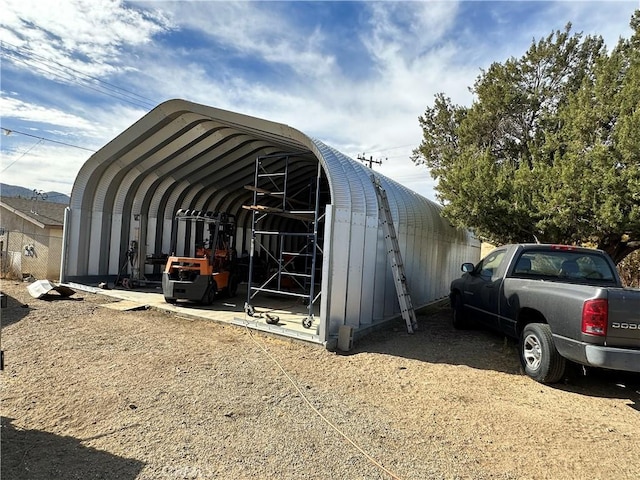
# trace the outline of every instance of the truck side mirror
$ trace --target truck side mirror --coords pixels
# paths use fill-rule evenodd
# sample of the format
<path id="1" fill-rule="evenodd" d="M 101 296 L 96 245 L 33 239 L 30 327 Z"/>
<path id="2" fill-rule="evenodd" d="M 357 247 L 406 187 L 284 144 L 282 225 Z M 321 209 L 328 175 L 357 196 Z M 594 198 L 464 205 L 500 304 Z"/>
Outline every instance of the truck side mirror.
<path id="1" fill-rule="evenodd" d="M 474 265 L 471 263 L 463 263 L 461 267 L 461 270 L 466 273 L 469 273 L 473 271 L 474 269 Z"/>

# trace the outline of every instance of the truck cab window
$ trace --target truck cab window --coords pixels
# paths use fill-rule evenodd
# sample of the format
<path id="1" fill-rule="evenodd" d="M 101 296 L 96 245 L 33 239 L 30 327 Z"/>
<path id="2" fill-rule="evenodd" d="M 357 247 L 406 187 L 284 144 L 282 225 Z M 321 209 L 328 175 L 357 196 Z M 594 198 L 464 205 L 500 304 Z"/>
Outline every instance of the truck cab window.
<path id="1" fill-rule="evenodd" d="M 504 260 L 505 256 L 505 250 L 498 250 L 491 253 L 477 264 L 474 270 L 474 273 L 483 277 L 493 277 L 498 271 Z"/>

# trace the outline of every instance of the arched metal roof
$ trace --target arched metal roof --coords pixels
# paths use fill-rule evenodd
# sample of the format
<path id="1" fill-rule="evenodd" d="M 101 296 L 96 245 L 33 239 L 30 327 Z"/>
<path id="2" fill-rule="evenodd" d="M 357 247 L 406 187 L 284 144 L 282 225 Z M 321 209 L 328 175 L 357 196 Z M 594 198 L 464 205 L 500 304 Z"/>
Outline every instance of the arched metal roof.
<path id="1" fill-rule="evenodd" d="M 132 239 L 139 238 L 140 255 L 170 251 L 172 220 L 178 208 L 234 212 L 240 229 L 249 229 L 250 213 L 241 207 L 251 203 L 253 193 L 244 187 L 253 184 L 256 158 L 269 155 L 287 156 L 292 192 L 306 184 L 317 175 L 318 162 L 322 168 L 323 182 L 327 190 L 322 200 L 332 211 L 332 222 L 327 236 L 333 235 L 333 249 L 323 268 L 337 279 L 343 267 L 336 264 L 345 260 L 352 284 L 360 288 L 373 288 L 376 276 L 388 276 L 387 272 L 368 271 L 366 255 L 373 255 L 376 264 L 387 264 L 378 227 L 378 207 L 370 169 L 316 139 L 286 125 L 183 100 L 175 99 L 162 103 L 88 159 L 81 169 L 74 183 L 65 233 L 65 257 L 62 274 L 70 278 L 118 274 L 127 257 L 127 247 Z M 402 248 L 412 250 L 405 254 L 408 273 L 419 278 L 424 261 L 433 261 L 439 250 L 449 271 L 467 258 L 462 253 L 454 255 L 441 245 L 454 245 L 461 253 L 478 244 L 467 233 L 453 228 L 441 217 L 438 205 L 393 181 L 378 174 L 386 191 Z M 353 314 L 346 305 L 360 306 L 361 298 L 356 301 L 344 299 L 334 312 L 334 322 L 342 322 Z M 442 289 L 429 287 L 419 296 L 418 305 L 443 294 Z M 391 293 L 386 292 L 386 306 L 376 316 L 387 317 Z M 354 256 L 358 258 L 355 269 L 362 278 L 353 282 Z M 421 242 L 430 240 L 436 245 L 429 252 Z M 281 218 L 282 225 L 274 224 L 274 228 L 285 228 L 287 220 Z M 334 297 L 325 308 L 337 305 Z"/>

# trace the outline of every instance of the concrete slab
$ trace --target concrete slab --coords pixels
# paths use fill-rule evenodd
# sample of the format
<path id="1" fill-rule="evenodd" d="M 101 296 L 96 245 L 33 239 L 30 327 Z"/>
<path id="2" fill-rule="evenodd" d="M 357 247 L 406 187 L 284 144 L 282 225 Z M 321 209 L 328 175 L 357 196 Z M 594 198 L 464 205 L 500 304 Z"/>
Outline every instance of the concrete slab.
<path id="1" fill-rule="evenodd" d="M 125 300 L 119 300 L 121 301 L 101 305 L 101 306 L 115 310 L 120 311 L 127 311 L 147 309 L 150 307 L 146 304 L 135 301 Z"/>
<path id="2" fill-rule="evenodd" d="M 245 327 L 311 342 L 316 343 L 323 343 L 317 332 L 319 325 L 319 307 L 316 306 L 313 325 L 308 329 L 303 326 L 302 321 L 308 317 L 308 308 L 297 298 L 272 295 L 263 295 L 252 299 L 252 305 L 255 309 L 255 314 L 250 316 L 244 312 L 244 305 L 247 299 L 245 283 L 238 286 L 238 295 L 233 298 L 222 298 L 215 301 L 213 305 L 207 306 L 181 301 L 175 304 L 166 303 L 160 287 L 149 286 L 145 288 L 133 289 L 94 289 L 95 293 L 128 302 L 123 306 L 132 305 L 145 306 L 174 313 L 181 316 L 206 319 Z M 267 312 L 272 318 L 278 316 L 278 324 L 268 324 Z"/>

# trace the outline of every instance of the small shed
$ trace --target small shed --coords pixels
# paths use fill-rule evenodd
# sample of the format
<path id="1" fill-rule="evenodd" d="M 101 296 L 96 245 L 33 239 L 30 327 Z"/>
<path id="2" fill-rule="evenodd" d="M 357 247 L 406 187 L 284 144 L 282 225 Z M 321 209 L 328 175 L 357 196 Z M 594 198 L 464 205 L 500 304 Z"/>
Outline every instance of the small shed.
<path id="1" fill-rule="evenodd" d="M 236 248 L 240 259 L 248 255 L 256 267 L 259 258 L 264 261 L 267 281 L 248 278 L 248 303 L 259 303 L 260 293 L 286 297 L 285 283 L 309 302 L 317 326 L 309 339 L 322 343 L 336 337 L 341 326 L 350 326 L 359 333 L 401 315 L 380 220 L 378 199 L 372 180 L 376 179 L 386 192 L 413 304 L 416 309 L 447 296 L 450 281 L 459 275 L 460 263 L 479 258 L 480 244 L 469 233 L 452 227 L 441 215 L 441 208 L 435 203 L 372 170 L 322 142 L 286 125 L 178 99 L 162 103 L 88 159 L 76 177 L 65 222 L 64 281 L 97 282 L 123 273 L 145 282 L 157 278 L 162 260 L 168 253 L 193 254 L 193 244 L 202 238 L 201 226 L 173 222 L 179 209 L 195 212 L 229 212 L 237 217 Z M 285 266 L 293 263 L 290 257 L 295 257 L 297 266 L 292 273 Z M 285 274 L 295 278 L 283 283 Z"/>
<path id="2" fill-rule="evenodd" d="M 63 226 L 64 214 L 67 204 L 44 201 L 36 198 L 30 199 L 15 197 L 0 197 L 0 236 L 1 270 L 3 277 L 19 278 L 28 277 L 56 280 L 60 277 Z"/>

